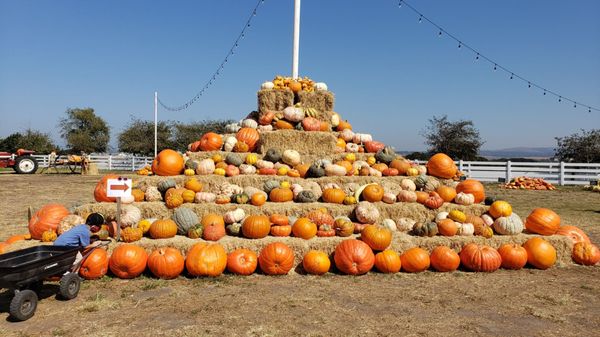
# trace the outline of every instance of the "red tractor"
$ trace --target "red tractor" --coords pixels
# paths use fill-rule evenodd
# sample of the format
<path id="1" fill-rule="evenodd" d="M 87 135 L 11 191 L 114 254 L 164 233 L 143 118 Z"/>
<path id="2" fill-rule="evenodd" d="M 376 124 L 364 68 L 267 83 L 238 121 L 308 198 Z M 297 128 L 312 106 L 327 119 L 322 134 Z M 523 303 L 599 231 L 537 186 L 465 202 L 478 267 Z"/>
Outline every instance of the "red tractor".
<path id="1" fill-rule="evenodd" d="M 32 155 L 35 151 L 26 150 L 22 149 L 18 149 L 15 153 L 4 152 L 0 152 L 0 168 L 5 168 L 12 167 L 17 173 L 22 174 L 32 174 L 36 172 L 38 167 L 38 162 Z"/>

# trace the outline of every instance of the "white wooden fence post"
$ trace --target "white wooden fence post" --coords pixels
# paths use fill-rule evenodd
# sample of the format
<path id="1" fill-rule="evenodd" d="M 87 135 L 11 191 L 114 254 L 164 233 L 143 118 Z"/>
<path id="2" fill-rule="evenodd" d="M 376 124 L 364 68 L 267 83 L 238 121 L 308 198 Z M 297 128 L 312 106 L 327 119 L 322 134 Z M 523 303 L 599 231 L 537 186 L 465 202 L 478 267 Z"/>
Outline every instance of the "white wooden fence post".
<path id="1" fill-rule="evenodd" d="M 559 186 L 563 186 L 565 182 L 565 179 L 564 174 L 565 176 L 564 168 L 565 170 L 564 162 L 562 161 L 560 162 L 559 177 Z"/>
<path id="2" fill-rule="evenodd" d="M 459 171 L 463 171 L 463 160 L 461 160 L 463 159 L 459 160 Z"/>
<path id="3" fill-rule="evenodd" d="M 506 164 L 506 178 L 505 176 L 506 181 L 504 182 L 508 183 L 510 182 L 512 177 L 511 166 L 511 162 L 509 159 Z"/>
<path id="4" fill-rule="evenodd" d="M 111 170 L 112 170 L 112 155 L 109 155 L 108 160 L 108 169 Z"/>
<path id="5" fill-rule="evenodd" d="M 135 171 L 135 155 L 132 155 L 132 171 Z"/>

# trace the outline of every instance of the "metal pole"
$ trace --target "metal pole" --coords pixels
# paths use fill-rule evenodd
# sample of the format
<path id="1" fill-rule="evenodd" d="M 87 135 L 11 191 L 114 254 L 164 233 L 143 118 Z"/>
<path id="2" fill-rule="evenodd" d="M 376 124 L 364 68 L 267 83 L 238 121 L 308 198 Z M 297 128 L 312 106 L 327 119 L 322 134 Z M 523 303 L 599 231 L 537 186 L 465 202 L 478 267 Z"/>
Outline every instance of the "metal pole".
<path id="1" fill-rule="evenodd" d="M 294 9 L 294 18 L 293 41 L 293 52 L 292 77 L 297 80 L 298 74 L 299 52 L 299 45 L 300 23 L 300 6 L 301 0 L 294 0 L 295 4 Z"/>
<path id="2" fill-rule="evenodd" d="M 157 112 L 158 98 L 158 94 L 155 90 L 154 101 L 154 157 L 158 156 L 157 155 Z"/>

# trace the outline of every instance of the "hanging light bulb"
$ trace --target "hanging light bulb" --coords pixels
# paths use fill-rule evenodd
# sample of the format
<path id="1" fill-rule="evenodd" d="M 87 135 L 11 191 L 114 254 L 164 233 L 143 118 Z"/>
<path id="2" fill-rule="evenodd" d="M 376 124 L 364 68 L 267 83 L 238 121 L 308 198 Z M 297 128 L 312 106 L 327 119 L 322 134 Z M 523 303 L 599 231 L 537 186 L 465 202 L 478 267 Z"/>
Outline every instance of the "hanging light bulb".
<path id="1" fill-rule="evenodd" d="M 256 16 L 257 12 L 256 14 L 256 10 L 253 11 L 253 16 Z"/>
<path id="2" fill-rule="evenodd" d="M 422 16 L 423 18 L 422 14 L 419 18 L 418 22 L 421 23 L 422 23 Z"/>
<path id="3" fill-rule="evenodd" d="M 514 76 L 514 75 L 512 72 L 510 78 L 512 80 Z"/>
<path id="4" fill-rule="evenodd" d="M 497 66 L 495 63 L 494 66 L 493 70 L 496 71 L 497 70 Z"/>
<path id="5" fill-rule="evenodd" d="M 574 104 L 574 108 L 577 108 L 577 105 L 575 101 Z"/>
<path id="6" fill-rule="evenodd" d="M 462 46 L 462 44 L 459 40 L 458 48 L 460 49 Z"/>
<path id="7" fill-rule="evenodd" d="M 560 95 L 558 101 L 559 102 L 563 101 L 562 100 L 562 98 Z"/>
<path id="8" fill-rule="evenodd" d="M 398 3 L 398 8 L 401 8 L 402 6 L 402 0 L 400 0 Z"/>
<path id="9" fill-rule="evenodd" d="M 531 84 L 532 83 L 528 82 L 528 88 L 531 88 Z"/>
<path id="10" fill-rule="evenodd" d="M 441 29 L 438 34 L 438 36 L 440 36 L 441 38 L 442 33 Z"/>
<path id="11" fill-rule="evenodd" d="M 591 113 L 591 108 L 588 107 L 588 113 Z"/>
<path id="12" fill-rule="evenodd" d="M 543 95 L 546 95 L 546 89 L 544 89 Z"/>
<path id="13" fill-rule="evenodd" d="M 478 52 L 475 59 L 478 60 L 479 60 L 479 54 Z"/>

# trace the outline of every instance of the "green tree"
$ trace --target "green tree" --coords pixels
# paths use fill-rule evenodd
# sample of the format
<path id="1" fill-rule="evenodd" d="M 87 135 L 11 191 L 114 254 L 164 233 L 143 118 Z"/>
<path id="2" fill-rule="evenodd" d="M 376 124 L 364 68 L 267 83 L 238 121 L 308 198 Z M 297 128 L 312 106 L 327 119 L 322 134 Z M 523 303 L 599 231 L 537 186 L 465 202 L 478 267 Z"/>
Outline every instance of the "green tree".
<path id="1" fill-rule="evenodd" d="M 202 135 L 208 132 L 213 132 L 221 134 L 225 133 L 225 125 L 235 122 L 231 120 L 205 120 L 200 122 L 184 123 L 178 122 L 173 124 L 173 135 L 172 137 L 173 143 L 177 150 L 184 151 L 187 149 L 187 145 L 195 141 L 199 140 Z"/>
<path id="2" fill-rule="evenodd" d="M 469 120 L 460 120 L 455 122 L 449 121 L 447 116 L 437 117 L 435 116 L 430 119 L 426 130 L 422 131 L 422 135 L 426 138 L 426 143 L 429 147 L 428 152 L 432 154 L 440 152 L 445 153 L 456 160 L 477 160 L 479 151 L 484 142 L 481 140 L 479 132 L 474 126 L 473 122 Z"/>
<path id="3" fill-rule="evenodd" d="M 563 137 L 555 137 L 557 143 L 554 158 L 560 161 L 572 162 L 595 163 L 600 163 L 600 129 L 594 129 L 587 131 L 582 129 L 580 133 L 575 133 L 571 135 Z"/>
<path id="4" fill-rule="evenodd" d="M 109 131 L 109 127 L 103 119 L 95 114 L 94 109 L 90 108 L 82 109 L 77 108 L 73 109 L 66 109 L 66 117 L 60 120 L 59 125 L 61 129 L 61 137 L 65 139 L 70 152 L 75 153 L 84 152 L 88 153 L 97 152 L 107 152 L 110 138 Z"/>
<path id="5" fill-rule="evenodd" d="M 118 137 L 119 151 L 147 156 L 154 156 L 154 122 L 132 118 L 130 122 L 123 131 L 119 135 Z M 161 121 L 157 125 L 157 147 L 158 151 L 167 148 L 171 148 L 173 144 L 171 139 L 172 129 L 172 123 Z"/>
<path id="6" fill-rule="evenodd" d="M 0 151 L 14 152 L 19 148 L 36 151 L 37 153 L 46 154 L 57 150 L 58 148 L 53 142 L 48 134 L 32 129 L 28 129 L 23 132 L 17 132 L 10 135 L 3 139 L 0 139 Z"/>

